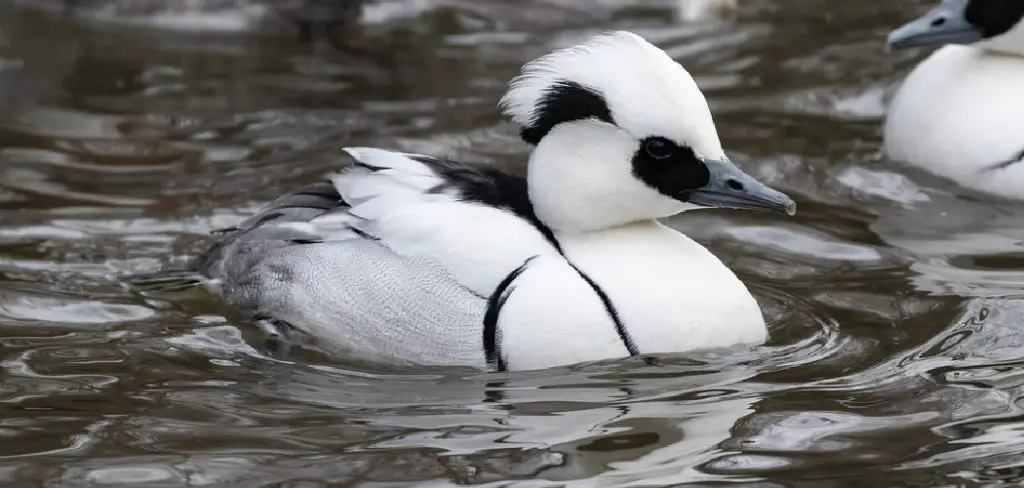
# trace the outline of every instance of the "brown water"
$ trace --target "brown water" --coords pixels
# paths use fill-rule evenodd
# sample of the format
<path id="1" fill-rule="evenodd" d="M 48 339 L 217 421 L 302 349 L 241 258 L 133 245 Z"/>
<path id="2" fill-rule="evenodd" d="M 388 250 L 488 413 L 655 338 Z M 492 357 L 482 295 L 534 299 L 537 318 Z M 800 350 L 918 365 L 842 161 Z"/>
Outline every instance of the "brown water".
<path id="1" fill-rule="evenodd" d="M 885 53 L 883 34 L 931 1 L 750 0 L 732 25 L 675 26 L 664 11 L 620 16 L 615 26 L 634 29 L 666 48 L 696 75 L 712 103 L 726 149 L 749 171 L 799 199 L 799 214 L 793 219 L 711 210 L 671 221 L 724 258 L 755 290 L 771 320 L 771 341 L 752 351 L 663 358 L 661 366 L 614 362 L 509 376 L 383 373 L 303 352 L 282 362 L 265 358 L 253 327 L 201 293 L 173 301 L 145 299 L 127 292 L 110 278 L 120 272 L 150 270 L 204 248 L 209 230 L 234 223 L 281 191 L 318 179 L 333 169 L 341 145 L 382 145 L 504 165 L 522 164 L 526 150 L 494 108 L 505 81 L 522 62 L 581 34 L 453 36 L 425 35 L 400 55 L 411 69 L 396 72 L 287 39 L 173 35 L 73 27 L 53 18 L 19 12 L 0 13 L 0 485 L 7 487 L 223 487 L 574 486 L 931 487 L 1016 485 L 1024 476 L 1021 392 L 1024 382 L 1023 207 L 965 196 L 953 184 L 896 167 L 879 155 L 881 113 L 892 89 L 924 52 Z"/>

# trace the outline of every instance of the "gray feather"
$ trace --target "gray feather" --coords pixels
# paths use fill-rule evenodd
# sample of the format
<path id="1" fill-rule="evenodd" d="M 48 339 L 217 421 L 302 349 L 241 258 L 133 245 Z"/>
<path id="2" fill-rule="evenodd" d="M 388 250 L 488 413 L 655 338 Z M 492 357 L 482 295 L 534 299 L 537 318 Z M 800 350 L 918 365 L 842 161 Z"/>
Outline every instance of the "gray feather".
<path id="1" fill-rule="evenodd" d="M 481 337 L 486 302 L 463 287 L 441 266 L 426 261 L 402 257 L 374 241 L 353 239 L 344 241 L 260 249 L 256 253 L 241 243 L 223 267 L 228 273 L 222 278 L 224 294 L 229 303 L 256 316 L 272 317 L 285 322 L 314 337 L 330 349 L 396 363 L 469 366 L 481 368 L 485 366 Z"/>
<path id="2" fill-rule="evenodd" d="M 486 298 L 468 288 L 433 255 L 396 251 L 376 233 L 378 220 L 428 201 L 443 198 L 472 205 L 495 206 L 500 216 L 515 215 L 533 222 L 522 179 L 419 155 L 411 155 L 370 148 L 348 148 L 360 161 L 330 180 L 309 185 L 279 197 L 236 226 L 220 231 L 219 240 L 182 270 L 165 270 L 165 277 L 176 277 L 175 287 L 199 282 L 272 332 L 282 323 L 312 337 L 327 350 L 400 364 L 455 365 L 486 369 L 483 339 L 483 319 L 488 306 Z M 424 228 L 425 235 L 403 235 L 401 239 L 430 239 L 430 229 Z M 150 275 L 148 283 L 170 284 Z M 281 333 L 270 333 L 271 338 L 282 338 Z"/>
<path id="3" fill-rule="evenodd" d="M 301 224 L 342 206 L 340 195 L 330 182 L 325 181 L 309 185 L 284 195 L 264 206 L 259 212 L 233 228 L 224 230 L 227 234 L 206 252 L 196 258 L 188 265 L 188 269 L 199 273 L 213 280 L 220 279 L 224 272 L 225 253 L 242 242 L 250 243 L 246 250 L 257 254 L 280 247 L 319 240 L 319 236 L 303 230 L 301 226 L 273 225 L 274 224 Z M 255 242 L 264 248 L 257 248 Z"/>

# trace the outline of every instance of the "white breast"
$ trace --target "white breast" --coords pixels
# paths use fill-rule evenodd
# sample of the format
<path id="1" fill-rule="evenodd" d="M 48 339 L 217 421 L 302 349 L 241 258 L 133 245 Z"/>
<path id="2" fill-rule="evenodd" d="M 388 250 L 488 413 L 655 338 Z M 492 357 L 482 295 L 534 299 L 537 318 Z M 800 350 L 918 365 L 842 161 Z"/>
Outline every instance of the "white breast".
<path id="1" fill-rule="evenodd" d="M 572 266 L 560 257 L 540 256 L 533 260 L 514 283 L 498 319 L 500 352 L 511 370 L 539 369 L 580 362 L 628 357 L 629 353 L 618 333 L 600 298 Z"/>
<path id="2" fill-rule="evenodd" d="M 994 195 L 1011 198 L 1024 198 L 1024 162 L 993 168 L 1001 163 L 1018 159 L 1024 148 L 1024 64 L 1023 58 L 992 53 L 972 47 L 951 45 L 941 48 L 917 67 L 904 82 L 890 108 L 884 130 L 884 146 L 889 157 L 952 180 L 965 187 Z"/>
<path id="3" fill-rule="evenodd" d="M 626 331 L 641 353 L 676 352 L 763 342 L 768 335 L 759 305 L 743 284 L 721 261 L 702 246 L 687 237 L 656 222 L 651 221 L 633 224 L 610 230 L 574 236 L 558 236 L 568 258 L 602 288 L 612 303 Z"/>

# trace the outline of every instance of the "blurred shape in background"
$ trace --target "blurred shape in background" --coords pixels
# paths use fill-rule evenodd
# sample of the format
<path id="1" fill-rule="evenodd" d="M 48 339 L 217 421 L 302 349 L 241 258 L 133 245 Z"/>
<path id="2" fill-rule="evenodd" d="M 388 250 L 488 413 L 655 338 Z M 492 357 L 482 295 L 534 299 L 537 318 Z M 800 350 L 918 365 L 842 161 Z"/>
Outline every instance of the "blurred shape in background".
<path id="1" fill-rule="evenodd" d="M 302 34 L 365 23 L 376 24 L 403 17 L 409 18 L 433 11 L 447 10 L 483 24 L 487 29 L 536 31 L 592 25 L 606 20 L 611 16 L 605 2 L 578 0 L 8 0 L 19 6 L 60 13 L 76 20 L 130 26 L 203 31 L 279 33 L 290 24 L 298 27 Z"/>
<path id="2" fill-rule="evenodd" d="M 537 32 L 595 26 L 609 21 L 616 10 L 624 6 L 641 7 L 665 2 L 630 0 L 0 0 L 20 7 L 59 14 L 77 22 L 111 26 L 156 28 L 172 30 L 216 32 L 248 32 L 262 34 L 297 33 L 304 41 L 323 36 L 336 40 L 353 35 L 363 25 L 378 25 L 419 18 L 427 14 L 454 15 L 461 27 L 468 30 Z M 676 11 L 676 18 L 688 22 L 731 16 L 737 8 L 737 0 L 673 0 L 667 4 Z"/>
<path id="3" fill-rule="evenodd" d="M 678 0 L 677 18 L 682 21 L 687 22 L 692 22 L 713 19 L 719 20 L 728 18 L 734 15 L 738 7 L 738 0 Z"/>
<path id="4" fill-rule="evenodd" d="M 240 33 L 268 36 L 294 36 L 304 44 L 323 40 L 343 53 L 385 64 L 401 63 L 389 53 L 402 50 L 400 46 L 391 45 L 396 31 L 414 35 L 397 37 L 415 45 L 418 34 L 435 30 L 440 25 L 445 32 L 483 32 L 506 31 L 537 32 L 593 26 L 611 19 L 614 2 L 599 0 L 0 0 L 0 8 L 6 3 L 27 10 L 59 15 L 76 24 L 100 29 L 119 28 L 226 34 Z"/>

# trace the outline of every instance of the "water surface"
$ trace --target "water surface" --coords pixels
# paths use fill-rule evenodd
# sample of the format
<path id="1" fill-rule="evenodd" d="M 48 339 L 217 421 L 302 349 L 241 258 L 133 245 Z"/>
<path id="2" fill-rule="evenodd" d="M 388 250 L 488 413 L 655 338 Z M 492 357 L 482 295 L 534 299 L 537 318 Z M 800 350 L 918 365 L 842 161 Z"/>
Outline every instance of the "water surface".
<path id="1" fill-rule="evenodd" d="M 771 322 L 769 344 L 750 350 L 663 357 L 656 366 L 626 361 L 499 376 L 440 370 L 414 374 L 383 371 L 301 351 L 286 362 L 266 358 L 254 327 L 207 295 L 192 293 L 169 300 L 134 296 L 111 279 L 118 273 L 153 270 L 203 250 L 209 230 L 234 224 L 282 191 L 319 179 L 336 168 L 342 145 L 379 145 L 519 168 L 527 150 L 494 108 L 505 82 L 522 62 L 592 31 L 486 34 L 446 32 L 443 22 L 391 47 L 401 69 L 282 37 L 190 35 L 72 25 L 48 15 L 0 9 L 0 482 L 9 487 L 127 487 L 558 486 L 945 487 L 1006 486 L 1022 481 L 1021 386 L 1024 382 L 1023 208 L 959 192 L 956 185 L 891 164 L 879 153 L 881 117 L 895 87 L 924 52 L 884 52 L 884 33 L 926 7 L 931 1 L 749 0 L 733 23 L 679 26 L 664 9 L 630 8 L 607 27 L 631 28 L 664 47 L 692 71 L 710 99 L 726 149 L 744 168 L 799 200 L 794 219 L 726 211 L 700 211 L 668 222 L 709 246 L 753 288 Z"/>

